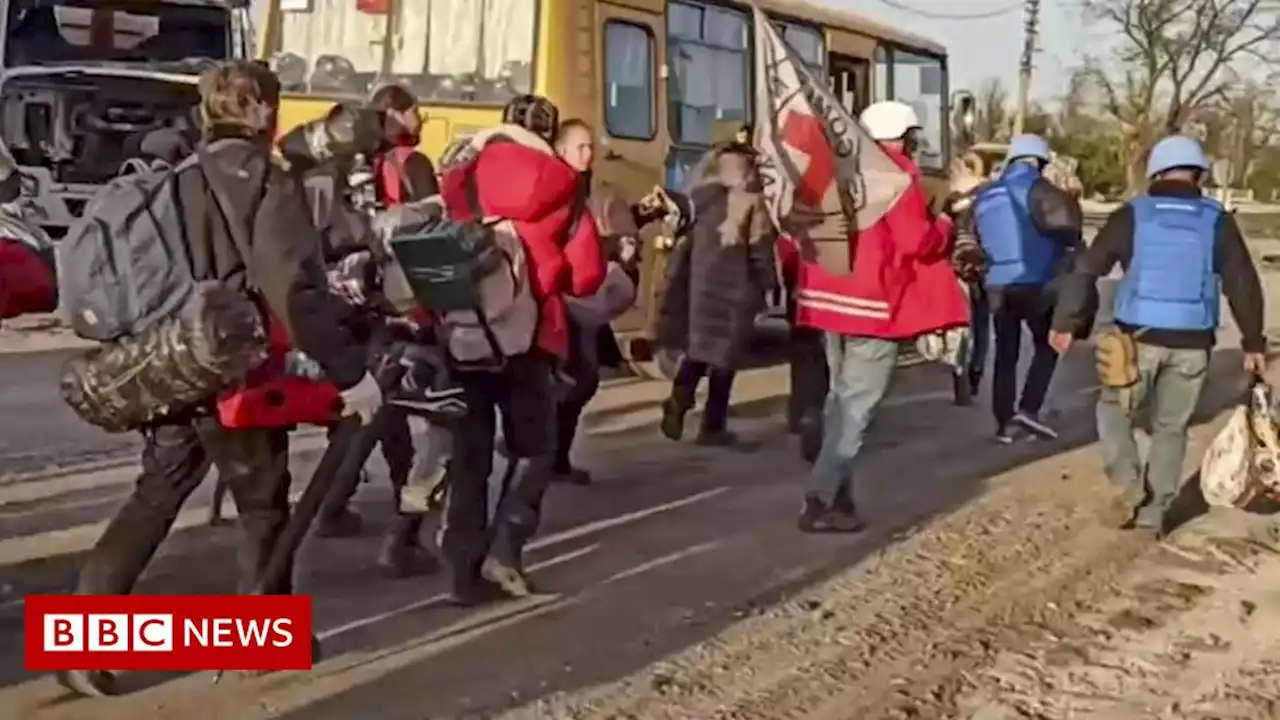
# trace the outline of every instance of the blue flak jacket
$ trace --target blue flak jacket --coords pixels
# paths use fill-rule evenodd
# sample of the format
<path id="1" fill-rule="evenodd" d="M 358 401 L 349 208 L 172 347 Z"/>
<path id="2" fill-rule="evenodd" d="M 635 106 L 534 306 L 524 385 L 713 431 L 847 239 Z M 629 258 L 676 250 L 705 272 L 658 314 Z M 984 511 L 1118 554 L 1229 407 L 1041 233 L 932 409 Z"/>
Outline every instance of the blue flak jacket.
<path id="1" fill-rule="evenodd" d="M 1224 211 L 1221 205 L 1211 199 L 1142 195 L 1130 201 L 1134 219 L 1133 253 L 1129 268 L 1120 282 L 1117 295 L 1115 317 L 1119 322 L 1132 327 L 1171 330 L 1201 331 L 1215 329 L 1219 323 L 1220 304 L 1219 281 L 1214 265 L 1217 225 Z"/>
<path id="2" fill-rule="evenodd" d="M 976 232 L 989 261 L 985 284 L 992 287 L 1015 285 L 1045 285 L 1053 278 L 1062 256 L 1062 250 L 1059 244 L 1039 231 L 1032 217 L 1029 200 L 1032 187 L 1042 178 L 1035 168 L 1025 163 L 1012 163 L 999 178 L 981 188 L 976 194 L 973 212 Z"/>

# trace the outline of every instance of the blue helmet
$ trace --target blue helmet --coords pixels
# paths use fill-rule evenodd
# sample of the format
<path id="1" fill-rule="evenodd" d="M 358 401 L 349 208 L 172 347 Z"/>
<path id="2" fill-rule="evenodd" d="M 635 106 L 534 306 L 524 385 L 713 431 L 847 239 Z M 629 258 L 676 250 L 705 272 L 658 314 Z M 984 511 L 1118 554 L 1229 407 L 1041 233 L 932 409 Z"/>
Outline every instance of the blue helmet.
<path id="1" fill-rule="evenodd" d="M 1034 157 L 1047 163 L 1052 161 L 1050 149 L 1046 141 L 1038 135 L 1032 134 L 1020 134 L 1011 139 L 1006 157 L 1006 162 L 1025 157 Z"/>
<path id="2" fill-rule="evenodd" d="M 1193 168 L 1205 171 L 1210 170 L 1210 164 L 1199 142 L 1189 137 L 1176 135 L 1161 139 L 1151 150 L 1148 161 L 1146 175 L 1150 178 L 1173 168 Z"/>

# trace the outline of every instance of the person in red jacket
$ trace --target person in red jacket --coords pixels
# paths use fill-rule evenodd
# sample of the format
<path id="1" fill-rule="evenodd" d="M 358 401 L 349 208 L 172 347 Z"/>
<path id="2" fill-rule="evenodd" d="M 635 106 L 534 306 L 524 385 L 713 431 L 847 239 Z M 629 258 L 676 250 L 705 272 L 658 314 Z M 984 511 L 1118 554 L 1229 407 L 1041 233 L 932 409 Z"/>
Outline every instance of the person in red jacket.
<path id="1" fill-rule="evenodd" d="M 883 217 L 851 238 L 851 266 L 836 267 L 817 261 L 801 263 L 797 280 L 797 325 L 823 330 L 830 382 L 821 448 L 811 474 L 798 526 L 806 532 L 853 532 L 862 529 L 853 498 L 853 465 L 874 412 L 884 396 L 897 361 L 900 343 L 942 329 L 967 325 L 969 319 L 967 302 L 949 261 L 954 229 L 949 214 L 932 217 L 912 154 L 918 146 L 919 121 L 911 106 L 893 100 L 871 104 L 861 115 L 860 122 L 893 161 L 913 178 L 907 190 Z"/>
<path id="2" fill-rule="evenodd" d="M 455 425 L 454 449 L 447 477 L 448 493 L 441 547 L 451 567 L 454 602 L 467 605 L 490 598 L 496 589 L 515 597 L 530 593 L 523 567 L 522 550 L 537 529 L 543 496 L 553 477 L 556 416 L 555 376 L 569 356 L 569 332 L 565 296 L 584 297 L 596 293 L 605 278 L 605 264 L 595 224 L 578 190 L 578 173 L 554 153 L 552 144 L 558 125 L 558 109 L 544 98 L 521 95 L 504 108 L 504 125 L 469 136 L 464 145 L 442 159 L 441 196 L 451 218 L 470 219 L 474 200 L 483 216 L 511 220 L 523 244 L 539 315 L 535 347 L 527 354 L 508 357 L 501 372 L 459 371 L 455 377 L 464 389 L 468 411 Z M 508 458 L 506 490 L 489 526 L 488 483 L 493 467 L 496 427 L 495 409 L 501 412 Z"/>

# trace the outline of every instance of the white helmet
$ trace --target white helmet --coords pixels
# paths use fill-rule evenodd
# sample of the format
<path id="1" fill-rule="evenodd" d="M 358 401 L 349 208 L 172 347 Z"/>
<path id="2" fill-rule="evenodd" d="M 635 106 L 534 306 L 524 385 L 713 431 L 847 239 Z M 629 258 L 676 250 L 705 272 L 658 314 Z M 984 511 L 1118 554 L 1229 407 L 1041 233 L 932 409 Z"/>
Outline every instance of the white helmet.
<path id="1" fill-rule="evenodd" d="M 889 141 L 901 139 L 912 128 L 923 128 L 914 109 L 909 105 L 900 101 L 887 100 L 874 103 L 865 108 L 858 119 L 873 139 L 879 141 Z"/>

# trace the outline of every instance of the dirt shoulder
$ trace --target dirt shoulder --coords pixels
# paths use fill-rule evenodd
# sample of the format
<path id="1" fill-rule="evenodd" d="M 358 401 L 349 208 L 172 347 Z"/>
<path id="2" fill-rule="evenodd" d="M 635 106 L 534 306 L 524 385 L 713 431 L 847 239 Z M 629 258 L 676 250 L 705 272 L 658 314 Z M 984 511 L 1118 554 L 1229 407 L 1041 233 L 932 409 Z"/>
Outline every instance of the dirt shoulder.
<path id="1" fill-rule="evenodd" d="M 983 720 L 1098 718 L 1280 718 L 1280 596 L 1273 581 L 1280 569 L 1280 546 L 1269 518 L 1224 511 L 1196 518 L 1163 545 L 1136 533 L 1112 529 L 1115 492 L 1103 478 L 1095 448 L 1088 447 L 993 477 L 988 492 L 948 517 L 910 532 L 902 542 L 817 586 L 633 677 L 578 693 L 561 695 L 501 716 L 507 720 L 542 718 L 732 718 L 736 720 L 964 718 Z M 1188 458 L 1196 459 L 1219 422 L 1196 429 Z M 964 458 L 955 456 L 947 464 L 963 473 Z"/>

